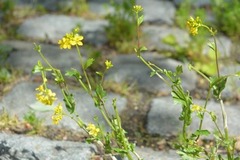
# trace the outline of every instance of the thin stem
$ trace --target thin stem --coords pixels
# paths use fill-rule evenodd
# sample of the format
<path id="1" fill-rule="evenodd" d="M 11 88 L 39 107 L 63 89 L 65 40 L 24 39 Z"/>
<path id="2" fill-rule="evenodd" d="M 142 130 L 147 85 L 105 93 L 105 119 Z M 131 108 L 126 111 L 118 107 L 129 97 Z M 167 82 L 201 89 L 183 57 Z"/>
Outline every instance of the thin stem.
<path id="1" fill-rule="evenodd" d="M 211 92 L 211 88 L 209 88 L 206 99 L 204 106 L 204 110 L 206 110 L 207 104 L 210 98 Z M 200 122 L 199 126 L 199 130 L 201 130 L 202 129 L 203 121 L 205 114 L 205 112 L 203 112 L 201 116 L 202 116 Z M 199 139 L 200 135 L 199 134 L 195 140 L 196 141 Z"/>
<path id="2" fill-rule="evenodd" d="M 41 51 L 40 49 L 38 52 L 43 60 L 46 62 L 44 63 L 48 63 L 47 64 L 51 69 L 56 70 L 48 61 L 45 57 Z"/>
<path id="3" fill-rule="evenodd" d="M 111 122 L 110 121 L 109 117 L 104 113 L 106 112 L 102 110 L 104 109 L 100 109 L 100 111 L 106 121 L 112 130 L 114 130 L 114 128 Z"/>
<path id="4" fill-rule="evenodd" d="M 192 69 L 196 72 L 203 77 L 209 82 L 210 82 L 210 79 L 204 74 L 193 66 L 191 64 L 191 69 Z"/>
<path id="5" fill-rule="evenodd" d="M 227 120 L 227 116 L 224 105 L 223 101 L 220 97 L 220 101 L 222 113 L 224 128 L 225 137 L 225 141 L 228 141 L 229 139 L 228 129 Z M 232 151 L 231 147 L 233 147 L 228 145 L 227 148 L 227 153 L 228 159 L 232 159 Z"/>
<path id="6" fill-rule="evenodd" d="M 142 160 L 142 159 L 134 150 L 133 153 L 138 159 L 138 160 Z"/>
<path id="7" fill-rule="evenodd" d="M 156 75 L 162 80 L 170 87 L 171 87 L 171 84 L 160 75 L 151 65 L 150 66 L 148 62 L 146 62 L 146 61 L 141 55 L 139 56 L 138 56 L 142 62 L 146 65 L 147 65 L 147 68 L 148 66 L 151 70 L 151 71 L 155 72 Z"/>
<path id="8" fill-rule="evenodd" d="M 217 74 L 219 78 L 220 76 L 220 74 L 218 60 L 218 50 L 216 41 L 216 37 L 214 36 L 213 36 L 215 47 L 215 51 L 214 49 L 215 53 L 215 62 L 216 60 Z"/>
<path id="9" fill-rule="evenodd" d="M 82 55 L 78 46 L 76 45 L 77 50 L 79 57 L 80 62 L 81 64 L 82 70 L 84 73 L 84 75 L 86 79 L 88 86 L 89 92 L 88 90 L 89 94 L 91 94 L 91 89 L 92 91 L 91 86 L 91 84 L 89 80 L 88 76 L 85 69 L 84 68 L 84 63 L 82 57 Z"/>
<path id="10" fill-rule="evenodd" d="M 225 135 L 225 136 L 228 140 L 228 130 L 227 119 L 227 115 L 225 109 L 224 104 L 222 99 L 220 99 L 221 108 L 222 112 L 223 120 Z"/>

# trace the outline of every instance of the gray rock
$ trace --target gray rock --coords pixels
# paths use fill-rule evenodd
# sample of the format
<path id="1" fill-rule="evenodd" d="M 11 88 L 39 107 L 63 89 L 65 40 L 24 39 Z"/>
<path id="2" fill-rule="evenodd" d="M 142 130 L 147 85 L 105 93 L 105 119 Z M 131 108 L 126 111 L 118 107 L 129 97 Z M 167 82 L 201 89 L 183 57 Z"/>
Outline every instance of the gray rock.
<path id="1" fill-rule="evenodd" d="M 187 47 L 190 40 L 189 34 L 185 31 L 178 28 L 166 26 L 156 26 L 153 25 L 149 26 L 143 26 L 143 28 L 142 29 L 145 41 L 144 41 L 148 47 L 149 49 L 161 51 L 175 51 L 175 49 L 172 45 L 164 43 L 164 38 L 171 36 L 173 36 L 175 39 L 178 45 L 182 47 Z"/>
<path id="2" fill-rule="evenodd" d="M 149 133 L 154 134 L 167 135 L 171 134 L 170 135 L 174 134 L 175 135 L 181 131 L 182 126 L 182 122 L 178 120 L 179 117 L 182 109 L 180 105 L 174 105 L 173 101 L 171 97 L 163 97 L 161 98 L 157 98 L 152 100 L 151 107 L 150 111 L 148 115 L 148 120 L 147 129 Z M 228 116 L 228 123 L 229 131 L 230 135 L 235 136 L 239 135 L 240 133 L 240 127 L 238 124 L 238 116 L 240 113 L 240 109 L 237 105 L 233 106 L 225 105 L 225 109 Z M 209 101 L 207 108 L 208 111 L 212 111 L 216 114 L 217 118 L 217 122 L 220 128 L 223 129 L 221 111 L 220 104 L 213 101 Z M 216 128 L 209 115 L 207 113 L 203 122 L 203 126 L 202 129 L 206 129 L 212 132 L 216 130 Z M 199 123 L 200 121 L 198 117 L 193 113 L 191 126 L 189 128 L 190 131 L 194 131 L 198 129 Z M 205 101 L 201 100 L 193 100 L 194 103 L 203 106 Z"/>
<path id="3" fill-rule="evenodd" d="M 155 151 L 149 148 L 144 148 L 146 147 L 142 148 L 136 147 L 136 151 L 141 157 L 142 158 L 145 160 L 176 160 L 180 159 L 180 158 L 176 152 L 177 151 L 172 150 L 166 151 L 162 150 L 164 151 Z"/>
<path id="4" fill-rule="evenodd" d="M 151 92 L 170 92 L 170 87 L 166 85 L 163 81 L 156 76 L 150 77 L 151 71 L 144 63 L 139 60 L 135 54 L 131 55 L 118 55 L 113 58 L 112 57 L 112 62 L 114 66 L 114 67 L 109 70 L 106 75 L 106 79 L 114 81 L 120 83 L 126 82 L 130 83 L 134 83 L 141 89 Z M 181 63 L 171 59 L 166 58 L 158 54 L 156 54 L 148 52 L 143 54 L 144 58 L 154 64 L 163 69 L 167 69 L 175 72 L 175 68 L 179 65 L 183 65 L 183 72 L 182 77 L 183 87 L 188 90 L 191 90 L 195 88 L 197 77 L 195 72 L 192 72 L 188 70 L 186 65 L 184 65 Z"/>
<path id="5" fill-rule="evenodd" d="M 17 115 L 21 120 L 25 114 L 33 107 L 43 106 L 42 104 L 36 101 L 35 94 L 36 94 L 35 89 L 39 84 L 27 82 L 17 84 L 6 96 L 4 96 L 0 104 L 0 109 L 4 108 L 12 115 Z M 94 116 L 98 117 L 99 123 L 103 125 L 107 130 L 108 128 L 103 117 L 100 112 L 95 106 L 93 101 L 90 96 L 81 89 L 79 88 L 69 90 L 74 95 L 76 104 L 76 111 L 82 119 L 86 123 L 94 122 Z M 46 106 L 50 112 L 37 112 L 37 117 L 45 119 L 45 125 L 52 125 L 51 118 L 53 113 L 53 109 L 58 103 L 62 103 L 64 107 L 63 98 L 61 94 L 61 90 L 55 86 L 49 84 L 48 87 L 52 89 L 57 95 L 58 101 L 51 106 L 52 107 Z M 106 108 L 108 111 L 110 116 L 115 114 L 112 105 L 112 99 L 117 98 L 117 108 L 120 114 L 126 107 L 127 102 L 125 98 L 113 93 L 109 93 L 106 100 Z M 67 117 L 63 117 L 65 118 L 61 121 L 61 126 L 77 130 L 79 129 L 78 125 L 71 119 Z M 67 114 L 68 112 L 64 109 Z"/>
<path id="6" fill-rule="evenodd" d="M 32 70 L 39 60 L 44 64 L 45 64 L 38 53 L 34 49 L 34 44 L 32 43 L 21 41 L 6 41 L 2 43 L 13 48 L 13 51 L 11 51 L 5 63 L 9 64 L 12 66 L 29 74 L 31 74 Z M 78 55 L 76 50 L 74 49 L 70 50 L 66 50 L 62 49 L 62 50 L 57 46 L 41 44 L 42 52 L 52 65 L 53 66 L 62 70 L 65 75 L 65 71 L 71 69 L 71 68 L 80 69 L 80 65 Z M 85 52 L 83 48 L 81 48 L 82 52 Z"/>
<path id="7" fill-rule="evenodd" d="M 60 141 L 55 141 L 40 137 L 36 136 L 15 135 L 11 134 L 0 133 L 0 159 L 6 159 L 37 160 L 70 160 L 68 159 L 75 160 L 89 160 L 92 156 L 96 154 L 96 147 L 93 145 L 80 142 Z M 173 160 L 181 158 L 172 150 L 166 151 L 155 151 L 149 148 L 144 148 L 136 147 L 136 152 L 139 154 L 141 158 L 151 160 Z M 137 160 L 136 156 L 133 160 Z M 126 158 L 123 159 L 127 160 Z"/>
<path id="8" fill-rule="evenodd" d="M 30 38 L 32 39 L 49 40 L 54 43 L 57 43 L 59 39 L 60 39 L 67 33 L 77 26 L 81 25 L 81 31 L 85 37 L 84 42 L 85 42 L 96 45 L 101 45 L 105 43 L 106 42 L 106 38 L 104 32 L 104 28 L 107 24 L 107 22 L 103 20 L 86 20 L 81 18 L 73 17 L 62 15 L 43 15 L 43 16 L 31 18 L 26 20 L 22 23 L 18 29 L 18 34 L 24 37 Z"/>
<path id="9" fill-rule="evenodd" d="M 240 55 L 239 57 L 240 51 L 240 47 L 239 42 L 235 42 L 232 44 L 231 53 L 231 58 L 233 58 L 236 62 L 240 63 Z"/>
<path id="10" fill-rule="evenodd" d="M 225 88 L 222 93 L 222 97 L 228 99 L 232 99 L 236 97 L 239 97 L 240 93 L 239 86 L 240 86 L 239 75 L 238 77 L 236 76 L 232 76 L 228 78 Z M 240 65 L 238 64 L 229 64 L 231 65 L 226 65 L 222 67 L 220 71 L 221 75 L 236 75 L 234 74 L 240 71 Z"/>
<path id="11" fill-rule="evenodd" d="M 231 56 L 231 52 L 233 45 L 232 47 L 232 42 L 229 37 L 223 36 L 217 36 L 216 39 L 218 50 L 219 56 L 223 58 L 230 58 Z M 206 45 L 205 46 L 203 52 L 203 54 L 214 54 L 213 50 L 207 45 L 209 44 L 213 44 L 214 42 L 213 38 L 210 38 Z"/>
<path id="12" fill-rule="evenodd" d="M 145 1 L 147 0 L 137 0 L 137 2 L 135 3 L 142 5 L 142 6 L 144 9 L 144 21 L 147 22 L 157 24 L 164 24 L 173 25 L 174 23 L 174 18 L 176 9 L 173 3 L 167 1 L 151 0 Z"/>
<path id="13" fill-rule="evenodd" d="M 196 7 L 202 7 L 200 6 L 210 5 L 211 4 L 211 0 L 200 0 L 202 1 L 191 0 L 191 3 Z M 173 1 L 176 5 L 180 5 L 179 4 L 184 2 L 184 0 L 173 0 Z"/>
<path id="14" fill-rule="evenodd" d="M 95 154 L 96 150 L 95 146 L 93 145 L 80 142 L 58 141 L 53 141 L 40 137 L 32 137 L 20 135 L 10 135 L 2 133 L 0 135 L 0 159 L 3 160 L 9 160 L 7 159 L 16 160 L 71 160 L 88 160 Z"/>
<path id="15" fill-rule="evenodd" d="M 102 16 L 103 17 L 109 14 L 110 13 L 114 12 L 114 8 L 110 5 L 109 1 L 100 0 L 102 1 L 96 0 L 91 0 L 91 2 L 90 0 L 88 4 L 89 6 L 89 10 L 95 14 L 99 16 Z"/>

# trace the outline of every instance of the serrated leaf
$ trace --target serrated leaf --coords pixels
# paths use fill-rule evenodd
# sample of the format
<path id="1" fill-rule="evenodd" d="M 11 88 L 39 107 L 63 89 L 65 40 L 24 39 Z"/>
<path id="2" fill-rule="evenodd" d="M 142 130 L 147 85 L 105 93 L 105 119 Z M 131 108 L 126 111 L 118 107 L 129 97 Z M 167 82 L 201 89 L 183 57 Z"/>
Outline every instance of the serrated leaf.
<path id="1" fill-rule="evenodd" d="M 53 111 L 54 109 L 52 106 L 46 105 L 39 102 L 35 102 L 35 103 L 29 105 L 30 108 L 36 111 L 45 112 Z"/>
<path id="2" fill-rule="evenodd" d="M 89 60 L 88 58 L 84 65 L 84 69 L 86 69 L 92 65 L 94 61 L 94 59 L 93 58 L 89 58 Z"/>

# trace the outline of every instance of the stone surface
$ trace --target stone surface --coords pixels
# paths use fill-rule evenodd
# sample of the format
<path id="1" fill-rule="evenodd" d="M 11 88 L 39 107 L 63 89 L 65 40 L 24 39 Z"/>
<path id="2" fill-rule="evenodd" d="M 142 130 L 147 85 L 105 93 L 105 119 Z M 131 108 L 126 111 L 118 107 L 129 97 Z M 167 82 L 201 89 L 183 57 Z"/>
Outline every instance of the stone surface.
<path id="1" fill-rule="evenodd" d="M 137 4 L 139 4 L 143 6 L 144 8 L 144 21 L 149 23 L 160 24 L 164 24 L 173 25 L 174 21 L 174 18 L 176 9 L 174 5 L 170 2 L 166 1 L 152 0 L 137 0 Z"/>
<path id="2" fill-rule="evenodd" d="M 219 56 L 223 58 L 229 58 L 231 57 L 232 43 L 232 42 L 228 37 L 224 36 L 217 36 L 216 39 L 218 50 Z M 214 54 L 213 50 L 210 48 L 209 48 L 208 44 L 213 44 L 214 41 L 212 37 L 205 46 L 204 51 L 203 49 L 203 54 Z"/>
<path id="3" fill-rule="evenodd" d="M 140 156 L 145 160 L 176 160 L 180 159 L 180 158 L 176 152 L 177 151 L 172 150 L 166 151 L 155 151 L 149 148 L 141 148 L 137 147 L 136 150 L 137 153 L 140 153 Z"/>
<path id="4" fill-rule="evenodd" d="M 88 20 L 81 18 L 62 15 L 47 15 L 49 14 L 38 17 L 36 17 L 29 19 L 25 20 L 20 26 L 17 32 L 21 36 L 37 40 L 46 40 L 50 41 L 54 43 L 57 43 L 59 39 L 61 39 L 66 33 L 71 32 L 71 30 L 77 26 L 81 26 L 81 31 L 85 37 L 84 42 L 96 45 L 101 45 L 105 43 L 106 43 L 106 38 L 104 32 L 104 28 L 107 24 L 108 23 L 104 20 Z"/>
<path id="5" fill-rule="evenodd" d="M 87 160 L 91 159 L 92 155 L 94 155 L 96 151 L 96 147 L 93 145 L 80 142 L 58 141 L 51 141 L 47 139 L 40 137 L 34 137 L 18 135 L 10 135 L 2 133 L 0 133 L 0 159 L 3 160 Z"/>
<path id="6" fill-rule="evenodd" d="M 143 35 L 145 39 L 144 44 L 145 42 L 147 47 L 152 50 L 165 51 L 175 51 L 175 49 L 172 45 L 164 43 L 164 38 L 171 36 L 173 36 L 175 39 L 178 45 L 182 47 L 187 47 L 188 43 L 190 40 L 189 34 L 185 31 L 178 28 L 166 26 L 160 26 L 153 25 L 149 26 L 143 26 L 142 31 L 143 31 Z"/>
<path id="7" fill-rule="evenodd" d="M 10 53 L 5 63 L 7 64 L 11 64 L 12 66 L 29 74 L 31 74 L 32 70 L 39 60 L 41 60 L 42 64 L 45 64 L 43 60 L 41 58 L 37 51 L 34 50 L 34 44 L 32 43 L 21 41 L 7 41 L 2 43 L 4 44 L 12 47 L 13 49 Z M 42 44 L 40 44 L 42 49 L 42 52 L 51 63 L 52 65 L 53 66 L 62 70 L 64 75 L 64 71 L 71 69 L 71 68 L 80 69 L 80 64 L 78 59 L 78 55 L 76 51 L 77 50 L 62 50 L 57 46 Z M 39 43 L 36 44 L 39 45 Z"/>
<path id="8" fill-rule="evenodd" d="M 130 83 L 135 83 L 138 88 L 146 90 L 150 92 L 170 92 L 170 88 L 164 83 L 156 76 L 150 77 L 151 71 L 146 65 L 137 58 L 135 54 L 132 55 L 118 55 L 113 58 L 112 57 L 112 62 L 114 66 L 114 67 L 110 69 L 106 76 L 107 81 L 108 80 L 112 80 L 119 83 L 127 82 Z M 191 90 L 195 88 L 196 86 L 196 82 L 197 78 L 195 73 L 188 70 L 188 68 L 184 65 L 174 60 L 168 59 L 158 54 L 156 54 L 148 52 L 148 53 L 143 54 L 146 60 L 151 62 L 163 69 L 167 69 L 170 70 L 175 71 L 175 68 L 179 65 L 183 65 L 183 71 L 184 69 L 182 76 L 183 87 L 187 89 L 187 90 Z"/>
<path id="9" fill-rule="evenodd" d="M 4 108 L 12 115 L 17 115 L 21 119 L 23 118 L 24 114 L 26 114 L 32 107 L 42 105 L 36 102 L 35 93 L 36 95 L 35 89 L 39 84 L 27 82 L 22 82 L 24 83 L 20 83 L 13 88 L 12 91 L 5 96 L 0 104 L 0 109 Z M 95 106 L 92 99 L 84 92 L 80 88 L 76 89 L 69 90 L 74 95 L 76 104 L 76 111 L 83 120 L 87 123 L 94 122 L 94 116 L 98 117 L 99 123 L 105 126 L 105 128 L 108 128 L 103 117 L 100 112 Z M 62 100 L 63 98 L 61 94 L 61 90 L 55 86 L 49 84 L 48 87 L 52 89 L 57 95 L 58 99 L 56 103 L 52 107 L 46 106 L 50 108 L 50 112 L 37 112 L 37 116 L 45 120 L 44 124 L 48 125 L 52 125 L 51 118 L 53 113 L 52 109 L 59 103 L 64 104 Z M 126 98 L 120 96 L 116 94 L 109 93 L 107 97 L 106 103 L 106 107 L 110 115 L 114 115 L 114 111 L 112 107 L 112 99 L 115 98 L 117 99 L 117 105 L 119 113 L 125 109 L 127 103 Z M 69 127 L 67 128 L 78 130 L 79 128 L 77 124 L 71 119 L 67 117 L 64 117 L 64 120 L 62 120 L 60 125 L 64 127 Z M 68 112 L 64 109 L 67 114 Z"/>
<path id="10" fill-rule="evenodd" d="M 190 0 L 191 4 L 192 2 L 194 6 L 199 7 L 207 5 L 210 5 L 211 4 L 211 0 L 201 0 L 195 1 L 197 0 Z M 185 1 L 183 0 L 173 0 L 176 5 L 178 5 L 183 2 Z"/>
<path id="11" fill-rule="evenodd" d="M 240 95 L 239 85 L 240 87 L 239 75 L 238 77 L 236 76 L 232 76 L 230 77 L 229 77 L 226 83 L 225 89 L 223 90 L 222 95 L 224 98 L 228 99 L 232 99 L 234 97 L 239 97 Z M 240 71 L 240 65 L 238 64 L 229 64 L 231 65 L 226 65 L 222 67 L 220 71 L 221 75 L 236 75 L 234 74 Z"/>
<path id="12" fill-rule="evenodd" d="M 182 109 L 180 105 L 174 105 L 171 97 L 164 97 L 160 98 L 152 99 L 151 108 L 148 115 L 148 121 L 147 128 L 148 132 L 152 134 L 169 135 L 175 134 L 175 135 L 180 132 L 182 127 L 182 123 L 178 119 L 180 115 Z M 228 123 L 229 131 L 230 135 L 234 136 L 238 136 L 240 133 L 240 127 L 238 123 L 237 124 L 238 118 L 239 113 L 240 115 L 240 110 L 239 106 L 235 105 L 231 106 L 227 105 L 225 107 L 227 115 L 228 115 Z M 216 114 L 217 118 L 217 122 L 219 125 L 221 129 L 223 129 L 220 104 L 213 101 L 209 101 L 207 108 L 208 111 L 212 111 Z M 203 122 L 203 129 L 206 129 L 212 132 L 216 129 L 216 128 L 209 115 L 207 113 Z M 190 131 L 195 131 L 197 128 L 198 130 L 199 120 L 194 112 L 192 118 L 192 123 L 190 127 L 189 126 Z M 205 101 L 201 100 L 193 100 L 194 103 L 203 106 Z"/>
<path id="13" fill-rule="evenodd" d="M 107 41 L 104 28 L 109 24 L 104 19 L 105 15 L 114 10 L 109 3 L 109 0 L 87 0 L 90 11 L 96 14 L 96 19 L 87 19 L 64 15 L 57 15 L 49 14 L 28 18 L 22 22 L 18 29 L 17 33 L 26 39 L 34 41 L 49 42 L 53 42 L 48 44 L 42 44 L 42 50 L 53 66 L 65 71 L 73 67 L 80 70 L 80 66 L 76 50 L 60 50 L 56 43 L 68 32 L 80 24 L 82 33 L 84 36 L 84 44 L 89 44 L 93 46 L 102 47 Z M 42 160 L 58 160 L 62 159 L 81 160 L 90 159 L 96 152 L 95 146 L 79 142 L 53 141 L 39 137 L 18 135 L 8 135 L 0 132 L 0 159 Z M 33 50 L 34 47 L 32 42 L 16 41 L 6 41 L 0 43 L 9 47 L 1 46 L 9 57 L 3 63 L 24 71 L 31 78 L 15 85 L 0 101 L 0 111 L 4 107 L 10 114 L 14 114 L 21 118 L 28 112 L 31 107 L 42 106 L 35 99 L 35 88 L 40 84 L 31 80 L 35 78 L 31 73 L 32 68 L 40 58 L 37 52 Z M 144 44 L 149 50 L 156 51 L 160 53 L 167 51 L 174 52 L 175 48 L 168 44 L 163 43 L 164 38 L 168 36 L 173 36 L 181 47 L 187 47 L 190 40 L 190 38 L 187 32 L 175 27 L 174 23 L 176 8 L 182 0 L 136 0 L 137 4 L 141 4 L 144 8 L 144 24 L 142 27 Z M 139 92 L 170 92 L 170 90 L 160 79 L 155 76 L 150 78 L 150 69 L 137 59 L 136 54 L 128 55 L 117 55 L 112 60 L 114 67 L 110 69 L 106 76 L 106 80 L 112 80 L 121 83 L 123 82 L 134 83 L 140 88 Z M 182 125 L 178 118 L 181 111 L 181 106 L 174 104 L 171 97 L 154 98 L 151 100 L 151 108 L 147 114 L 147 121 L 146 128 L 150 134 L 170 135 L 179 133 Z M 99 111 L 95 107 L 90 97 L 80 89 L 74 88 L 69 89 L 76 96 L 77 111 L 82 119 L 88 123 L 93 121 L 95 115 L 100 115 Z M 40 5 L 44 6 L 48 11 L 59 11 L 71 5 L 74 0 L 43 0 L 39 1 L 27 0 L 15 0 L 16 4 L 28 8 L 34 8 Z M 154 151 L 149 148 L 142 148 L 136 147 L 136 151 L 143 158 L 147 160 L 171 160 L 180 159 L 174 150 L 165 151 Z M 240 61 L 238 54 L 239 50 L 239 44 L 232 45 L 231 40 L 224 36 L 218 36 L 218 46 L 221 53 L 221 58 L 229 57 Z M 142 55 L 148 60 L 162 68 L 174 70 L 177 65 L 182 65 L 182 63 L 169 58 L 164 57 L 156 53 L 147 52 Z M 237 105 L 225 106 L 228 116 L 230 135 L 240 135 L 239 120 L 238 120 L 240 109 Z M 197 75 L 193 72 L 188 71 L 187 66 L 184 64 L 183 83 L 183 87 L 188 90 L 196 90 Z M 126 97 L 122 97 L 117 94 L 109 93 L 107 101 L 107 108 L 112 115 L 111 98 L 117 98 L 117 105 L 120 113 L 127 108 L 128 103 Z M 236 79 L 229 79 L 226 90 L 222 94 L 225 99 L 234 96 L 239 98 L 239 92 L 236 88 L 240 85 Z M 53 107 L 49 107 L 49 112 L 41 113 L 37 111 L 37 116 L 44 119 L 46 125 L 52 125 L 51 118 Z M 239 65 L 224 65 L 220 74 L 224 75 L 236 72 L 240 70 Z M 78 131 L 79 127 L 69 118 L 64 118 L 58 127 L 67 127 Z M 216 112 L 217 116 L 221 118 L 220 108 L 219 104 L 210 100 L 208 109 Z M 207 114 L 202 127 L 213 131 L 215 127 Z M 209 0 L 192 1 L 196 8 L 211 4 Z M 58 100 L 55 105 L 61 101 L 62 97 L 58 88 L 54 86 L 50 85 L 48 86 L 58 94 Z M 189 130 L 195 130 L 198 126 L 198 119 L 193 114 L 193 123 Z M 88 54 L 88 50 L 84 46 L 80 48 L 84 56 L 84 61 Z M 201 100 L 194 100 L 195 103 L 202 105 L 204 102 Z M 102 125 L 107 126 L 101 116 L 99 120 Z M 0 23 L 2 20 L 4 12 L 0 11 Z M 221 129 L 222 119 L 217 119 Z M 205 54 L 210 51 L 206 44 Z M 114 0 L 118 3 L 123 0 Z M 210 18 L 215 18 L 210 14 Z"/>
<path id="14" fill-rule="evenodd" d="M 61 141 L 55 141 L 40 137 L 35 136 L 13 135 L 9 135 L 4 133 L 0 133 L 0 160 L 7 160 L 9 159 L 14 160 L 90 160 L 97 152 L 96 146 L 89 144 L 81 142 Z M 175 151 L 171 150 L 167 151 L 155 151 L 149 148 L 142 148 L 136 147 L 136 151 L 143 159 L 152 160 L 174 160 L 179 158 Z M 122 158 L 118 157 L 118 160 L 122 160 Z M 128 160 L 125 157 L 124 160 Z M 135 157 L 134 160 L 138 160 Z"/>

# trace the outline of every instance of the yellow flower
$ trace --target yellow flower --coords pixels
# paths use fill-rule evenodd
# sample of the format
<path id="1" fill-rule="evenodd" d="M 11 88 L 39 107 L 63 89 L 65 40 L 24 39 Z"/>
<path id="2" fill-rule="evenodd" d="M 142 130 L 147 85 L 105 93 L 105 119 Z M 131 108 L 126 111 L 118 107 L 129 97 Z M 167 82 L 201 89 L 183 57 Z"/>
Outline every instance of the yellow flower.
<path id="1" fill-rule="evenodd" d="M 91 123 L 89 124 L 88 125 L 86 129 L 88 130 L 89 134 L 90 135 L 94 137 L 96 137 L 100 131 L 100 129 L 95 126 L 95 125 Z"/>
<path id="2" fill-rule="evenodd" d="M 143 10 L 143 7 L 140 5 L 134 5 L 133 7 L 133 11 L 137 13 Z"/>
<path id="3" fill-rule="evenodd" d="M 83 45 L 82 40 L 83 40 L 83 36 L 78 35 L 80 34 L 76 34 L 71 38 L 71 42 L 70 42 L 72 46 L 76 45 L 81 46 Z"/>
<path id="4" fill-rule="evenodd" d="M 191 18 L 187 21 L 187 27 L 189 31 L 192 35 L 197 35 L 198 33 L 198 28 L 202 26 L 202 23 L 200 18 L 198 17 L 197 16 L 195 20 L 193 17 L 189 17 Z"/>
<path id="5" fill-rule="evenodd" d="M 111 61 L 107 60 L 105 62 L 106 68 L 107 70 L 113 67 L 113 65 Z"/>
<path id="6" fill-rule="evenodd" d="M 203 111 L 203 108 L 200 106 L 196 104 L 193 104 L 191 110 L 193 112 L 198 112 Z"/>
<path id="7" fill-rule="evenodd" d="M 54 114 L 57 115 L 61 114 L 62 116 L 63 112 L 63 109 L 61 103 L 60 103 L 55 107 L 54 112 Z"/>
<path id="8" fill-rule="evenodd" d="M 63 114 L 63 109 L 61 103 L 59 103 L 54 109 L 54 113 L 52 117 L 52 119 L 53 123 L 57 125 L 62 118 Z"/>
<path id="9" fill-rule="evenodd" d="M 58 41 L 59 46 L 60 44 L 60 49 L 71 49 L 71 47 L 76 45 L 81 46 L 83 45 L 82 40 L 83 40 L 83 36 L 80 36 L 80 35 L 76 33 L 78 29 L 74 29 L 74 31 L 70 33 L 67 33 L 62 39 Z"/>
<path id="10" fill-rule="evenodd" d="M 60 49 L 71 49 L 71 45 L 69 39 L 64 37 L 62 39 L 58 41 L 59 46 L 60 44 Z"/>
<path id="11" fill-rule="evenodd" d="M 58 123 L 59 125 L 59 121 L 62 120 L 62 115 L 54 115 L 53 114 L 52 119 L 53 124 L 57 125 Z"/>
<path id="12" fill-rule="evenodd" d="M 42 103 L 46 105 L 52 105 L 53 103 L 57 98 L 56 99 L 56 94 L 54 93 L 49 89 L 44 88 L 44 87 L 45 86 L 41 85 L 37 88 L 35 89 L 39 92 L 36 94 L 36 99 Z"/>

